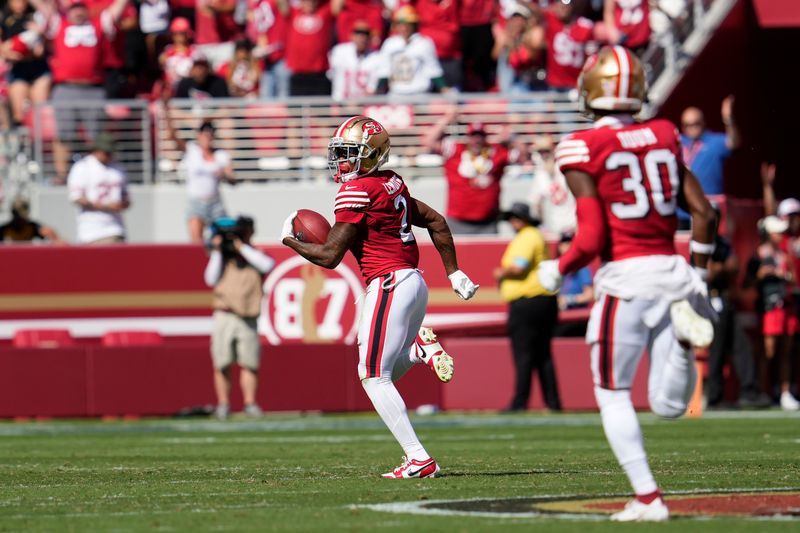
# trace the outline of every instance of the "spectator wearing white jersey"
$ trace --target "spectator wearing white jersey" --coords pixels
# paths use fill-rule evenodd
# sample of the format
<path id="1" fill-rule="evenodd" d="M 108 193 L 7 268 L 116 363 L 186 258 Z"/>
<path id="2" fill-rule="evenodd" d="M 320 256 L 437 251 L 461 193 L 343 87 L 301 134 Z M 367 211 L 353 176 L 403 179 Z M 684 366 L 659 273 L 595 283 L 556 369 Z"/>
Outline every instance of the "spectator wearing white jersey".
<path id="1" fill-rule="evenodd" d="M 342 101 L 374 94 L 377 83 L 375 73 L 379 69 L 380 53 L 369 49 L 371 34 L 371 29 L 367 21 L 356 21 L 353 26 L 350 42 L 341 43 L 333 47 L 329 55 L 329 68 L 328 75 L 332 83 L 332 96 L 334 100 Z"/>
<path id="2" fill-rule="evenodd" d="M 127 178 L 123 169 L 112 162 L 115 145 L 113 137 L 108 133 L 103 132 L 97 135 L 93 143 L 91 153 L 74 164 L 69 173 L 67 180 L 70 200 L 80 208 L 77 218 L 77 241 L 84 244 L 105 244 L 125 242 L 125 229 L 121 213 L 130 206 L 127 187 Z"/>
<path id="3" fill-rule="evenodd" d="M 440 92 L 448 91 L 444 78 L 444 73 L 437 57 L 435 45 L 431 39 L 418 33 L 419 17 L 415 9 L 409 4 L 395 11 L 392 18 L 394 34 L 385 41 L 381 49 L 382 58 L 380 65 L 378 88 L 378 93 L 403 94 L 424 94 L 434 89 Z"/>

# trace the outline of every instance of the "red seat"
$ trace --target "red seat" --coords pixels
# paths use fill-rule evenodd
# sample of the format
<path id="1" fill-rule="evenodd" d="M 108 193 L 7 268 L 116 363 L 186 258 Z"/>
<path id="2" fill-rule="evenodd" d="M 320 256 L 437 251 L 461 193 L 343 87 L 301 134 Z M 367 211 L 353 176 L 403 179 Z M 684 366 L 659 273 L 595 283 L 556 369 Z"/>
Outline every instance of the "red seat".
<path id="1" fill-rule="evenodd" d="M 22 329 L 15 331 L 12 343 L 15 348 L 55 348 L 75 345 L 75 341 L 68 329 Z"/>
<path id="2" fill-rule="evenodd" d="M 159 332 L 155 331 L 145 331 L 124 330 L 120 331 L 107 331 L 102 338 L 102 345 L 107 347 L 116 346 L 148 346 L 159 345 L 163 343 L 163 338 Z"/>

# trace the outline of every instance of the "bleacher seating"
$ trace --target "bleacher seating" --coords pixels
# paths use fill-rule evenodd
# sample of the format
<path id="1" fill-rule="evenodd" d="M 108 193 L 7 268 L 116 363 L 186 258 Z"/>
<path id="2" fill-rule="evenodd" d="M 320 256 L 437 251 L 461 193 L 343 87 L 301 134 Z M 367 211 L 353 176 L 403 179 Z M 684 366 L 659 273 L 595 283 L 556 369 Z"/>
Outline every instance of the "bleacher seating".
<path id="1" fill-rule="evenodd" d="M 156 331 L 122 330 L 118 331 L 109 331 L 104 334 L 101 340 L 101 344 L 106 347 L 133 346 L 155 346 L 163 344 L 164 339 L 160 333 Z"/>
<path id="2" fill-rule="evenodd" d="M 15 331 L 12 341 L 13 348 L 57 348 L 71 346 L 75 345 L 75 341 L 69 330 L 63 329 L 21 329 Z"/>

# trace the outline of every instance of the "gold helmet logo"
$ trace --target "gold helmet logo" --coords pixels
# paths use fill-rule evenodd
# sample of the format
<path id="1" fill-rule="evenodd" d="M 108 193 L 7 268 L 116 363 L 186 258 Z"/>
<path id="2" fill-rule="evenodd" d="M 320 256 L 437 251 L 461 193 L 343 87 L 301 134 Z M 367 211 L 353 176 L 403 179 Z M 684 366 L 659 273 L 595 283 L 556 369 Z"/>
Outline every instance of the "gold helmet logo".
<path id="1" fill-rule="evenodd" d="M 640 60 L 628 50 L 621 46 L 605 46 L 598 53 L 588 58 L 584 66 L 578 82 L 578 87 L 582 111 L 590 114 L 596 110 L 636 113 L 641 110 L 645 98 L 646 88 L 644 69 Z"/>
<path id="2" fill-rule="evenodd" d="M 328 144 L 328 166 L 335 182 L 344 182 L 368 175 L 377 170 L 388 158 L 390 147 L 389 134 L 378 121 L 366 116 L 354 116 L 344 121 L 338 128 Z"/>

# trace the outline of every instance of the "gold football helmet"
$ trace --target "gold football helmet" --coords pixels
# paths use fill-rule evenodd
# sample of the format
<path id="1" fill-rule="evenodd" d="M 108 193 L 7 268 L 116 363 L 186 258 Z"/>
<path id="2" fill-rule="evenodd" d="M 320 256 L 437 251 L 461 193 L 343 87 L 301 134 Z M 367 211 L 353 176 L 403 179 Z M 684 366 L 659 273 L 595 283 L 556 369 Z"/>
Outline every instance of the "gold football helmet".
<path id="1" fill-rule="evenodd" d="M 645 98 L 646 86 L 644 70 L 641 62 L 633 53 L 621 46 L 606 46 L 587 59 L 578 81 L 578 87 L 581 109 L 584 113 L 591 114 L 596 110 L 636 113 L 641 110 Z"/>
<path id="2" fill-rule="evenodd" d="M 390 150 L 390 142 L 388 133 L 379 122 L 369 117 L 363 116 L 354 116 L 344 121 L 338 128 L 328 144 L 328 166 L 335 182 L 344 182 L 366 176 L 377 170 L 388 158 Z"/>

